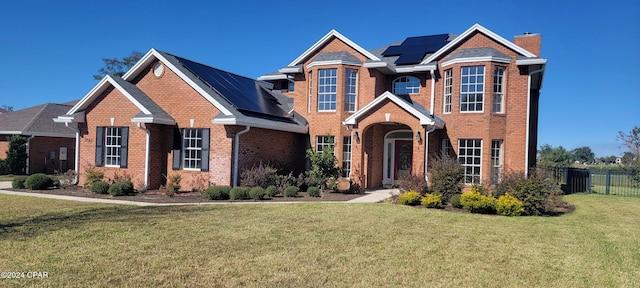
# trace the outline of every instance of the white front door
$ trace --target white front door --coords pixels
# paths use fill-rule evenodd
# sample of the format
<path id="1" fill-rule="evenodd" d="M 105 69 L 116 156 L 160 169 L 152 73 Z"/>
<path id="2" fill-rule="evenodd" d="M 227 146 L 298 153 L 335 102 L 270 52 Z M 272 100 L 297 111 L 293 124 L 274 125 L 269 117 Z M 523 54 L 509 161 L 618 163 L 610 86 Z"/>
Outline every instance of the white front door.
<path id="1" fill-rule="evenodd" d="M 385 136 L 384 143 L 383 174 L 383 185 L 394 185 L 395 180 L 404 173 L 411 173 L 413 147 L 412 146 L 412 132 L 409 130 L 401 130 L 397 131 L 392 131 Z"/>

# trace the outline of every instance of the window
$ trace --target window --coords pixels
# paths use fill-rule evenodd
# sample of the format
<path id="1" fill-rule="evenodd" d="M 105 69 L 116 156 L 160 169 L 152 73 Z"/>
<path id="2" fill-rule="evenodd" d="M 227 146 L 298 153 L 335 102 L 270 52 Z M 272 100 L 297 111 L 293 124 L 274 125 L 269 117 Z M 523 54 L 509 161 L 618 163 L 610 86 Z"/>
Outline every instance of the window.
<path id="1" fill-rule="evenodd" d="M 288 92 L 293 92 L 295 88 L 295 82 L 293 80 L 289 80 L 288 83 Z"/>
<path id="2" fill-rule="evenodd" d="M 458 143 L 458 160 L 460 164 L 464 167 L 464 184 L 481 184 L 481 162 L 482 140 L 478 139 L 460 139 Z"/>
<path id="3" fill-rule="evenodd" d="M 444 93 L 444 114 L 451 113 L 452 109 L 451 103 L 452 101 L 452 69 L 449 69 L 445 71 Z"/>
<path id="4" fill-rule="evenodd" d="M 441 152 L 443 157 L 448 157 L 452 155 L 452 149 L 450 139 L 442 139 L 442 145 Z"/>
<path id="5" fill-rule="evenodd" d="M 313 71 L 309 71 L 308 74 L 309 87 L 308 96 L 308 113 L 311 113 L 312 107 L 313 86 Z"/>
<path id="6" fill-rule="evenodd" d="M 402 95 L 415 94 L 419 93 L 420 87 L 420 81 L 418 78 L 411 76 L 403 76 L 393 81 L 393 93 L 397 95 Z"/>
<path id="7" fill-rule="evenodd" d="M 322 69 L 318 70 L 318 111 L 336 111 L 336 102 L 337 80 L 337 69 L 333 68 L 334 69 Z"/>
<path id="8" fill-rule="evenodd" d="M 346 69 L 345 82 L 345 97 L 344 110 L 347 112 L 356 112 L 357 90 L 357 77 L 358 71 L 354 69 Z"/>
<path id="9" fill-rule="evenodd" d="M 491 161 L 491 183 L 494 184 L 498 183 L 500 180 L 502 169 L 502 148 L 503 140 L 492 140 Z"/>
<path id="10" fill-rule="evenodd" d="M 504 113 L 504 75 L 505 67 L 500 66 L 496 66 L 494 70 L 494 88 L 493 111 L 495 113 Z"/>
<path id="11" fill-rule="evenodd" d="M 210 129 L 186 128 L 181 131 L 182 148 L 173 150 L 173 170 L 185 169 L 190 170 L 209 171 L 209 163 Z"/>
<path id="12" fill-rule="evenodd" d="M 322 152 L 324 148 L 330 147 L 330 148 L 334 149 L 334 137 L 332 136 L 316 136 L 316 152 Z"/>
<path id="13" fill-rule="evenodd" d="M 351 166 L 351 144 L 352 140 L 351 136 L 346 136 L 344 137 L 343 138 L 343 144 L 342 171 L 342 177 L 348 177 L 350 176 Z"/>
<path id="14" fill-rule="evenodd" d="M 461 68 L 461 79 L 460 110 L 462 112 L 482 112 L 483 110 L 484 75 L 484 66 L 466 66 Z"/>
<path id="15" fill-rule="evenodd" d="M 109 127 L 99 126 L 96 130 L 96 153 L 95 158 L 96 166 L 107 166 L 112 167 L 127 168 L 128 140 L 128 127 Z"/>

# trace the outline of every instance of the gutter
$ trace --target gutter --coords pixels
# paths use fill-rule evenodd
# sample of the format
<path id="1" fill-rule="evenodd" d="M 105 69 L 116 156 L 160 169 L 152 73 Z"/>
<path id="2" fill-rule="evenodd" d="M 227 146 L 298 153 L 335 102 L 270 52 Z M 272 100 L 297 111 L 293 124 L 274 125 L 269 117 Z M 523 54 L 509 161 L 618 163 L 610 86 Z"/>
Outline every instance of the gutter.
<path id="1" fill-rule="evenodd" d="M 238 176 L 239 148 L 239 139 L 240 135 L 244 134 L 250 131 L 251 126 L 247 125 L 244 130 L 240 131 L 241 132 L 236 133 L 234 141 L 233 164 L 233 187 L 237 187 L 238 185 Z"/>
<path id="2" fill-rule="evenodd" d="M 545 64 L 539 69 L 529 72 L 528 77 L 527 101 L 526 126 L 525 157 L 525 176 L 528 176 L 529 172 L 529 153 L 530 131 L 530 117 L 531 95 L 531 79 L 533 74 L 542 73 L 545 69 Z"/>
<path id="3" fill-rule="evenodd" d="M 149 170 L 149 164 L 150 144 L 150 132 L 146 127 L 142 127 L 141 123 L 139 122 L 138 121 L 137 126 L 137 127 L 145 132 L 145 141 L 146 139 L 145 146 L 145 156 L 144 177 L 144 182 L 145 188 L 148 188 Z"/>

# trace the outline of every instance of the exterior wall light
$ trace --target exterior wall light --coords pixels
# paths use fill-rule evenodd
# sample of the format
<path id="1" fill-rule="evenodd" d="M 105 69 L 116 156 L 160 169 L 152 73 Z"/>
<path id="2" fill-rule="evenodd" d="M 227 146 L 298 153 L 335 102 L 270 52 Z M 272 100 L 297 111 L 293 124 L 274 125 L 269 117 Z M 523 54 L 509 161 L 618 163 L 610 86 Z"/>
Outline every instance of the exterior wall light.
<path id="1" fill-rule="evenodd" d="M 416 141 L 421 142 L 422 140 L 420 131 L 418 131 L 415 136 Z"/>
<path id="2" fill-rule="evenodd" d="M 358 131 L 354 131 L 354 135 L 353 136 L 355 141 L 358 142 L 360 140 L 359 137 Z"/>

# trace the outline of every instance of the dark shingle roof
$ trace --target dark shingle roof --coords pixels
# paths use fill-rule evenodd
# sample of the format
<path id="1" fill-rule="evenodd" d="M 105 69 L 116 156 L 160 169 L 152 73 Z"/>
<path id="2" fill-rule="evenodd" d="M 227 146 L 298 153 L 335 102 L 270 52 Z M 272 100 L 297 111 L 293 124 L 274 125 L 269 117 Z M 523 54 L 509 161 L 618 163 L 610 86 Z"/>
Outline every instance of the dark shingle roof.
<path id="1" fill-rule="evenodd" d="M 114 80 L 124 89 L 138 102 L 144 107 L 152 114 L 146 114 L 141 112 L 135 116 L 135 118 L 142 117 L 153 117 L 154 119 L 158 119 L 165 120 L 171 122 L 175 122 L 175 120 L 165 111 L 147 95 L 136 86 L 131 83 L 126 81 L 119 77 L 113 77 Z"/>
<path id="2" fill-rule="evenodd" d="M 7 132 L 25 135 L 47 136 L 58 137 L 75 137 L 76 126 L 73 122 L 68 127 L 63 124 L 54 122 L 53 119 L 60 115 L 62 115 L 69 110 L 72 106 L 68 105 L 48 103 L 7 113 L 0 114 L 0 135 Z"/>
<path id="3" fill-rule="evenodd" d="M 504 54 L 493 48 L 487 47 L 483 48 L 477 48 L 461 49 L 457 51 L 453 54 L 448 57 L 445 61 L 460 58 L 486 57 L 491 57 L 510 58 Z"/>
<path id="4" fill-rule="evenodd" d="M 362 63 L 358 58 L 351 54 L 345 51 L 342 51 L 338 52 L 325 52 L 318 55 L 313 61 L 334 61 L 338 60 L 357 64 L 361 64 Z"/>

